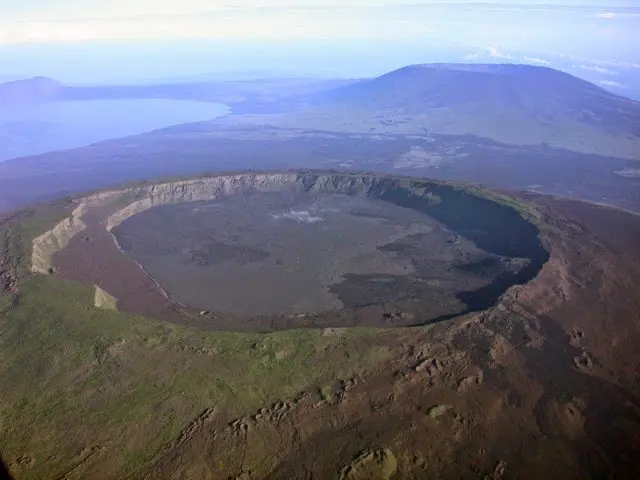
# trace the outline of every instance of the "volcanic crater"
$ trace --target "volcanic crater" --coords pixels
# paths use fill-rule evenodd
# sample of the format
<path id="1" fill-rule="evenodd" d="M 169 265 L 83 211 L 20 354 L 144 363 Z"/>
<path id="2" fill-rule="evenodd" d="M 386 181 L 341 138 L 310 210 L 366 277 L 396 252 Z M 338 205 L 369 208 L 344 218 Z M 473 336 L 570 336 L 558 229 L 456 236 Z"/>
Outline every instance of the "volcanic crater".
<path id="1" fill-rule="evenodd" d="M 491 307 L 510 286 L 532 280 L 549 256 L 540 242 L 534 211 L 508 197 L 480 188 L 429 180 L 374 175 L 306 172 L 244 173 L 153 184 L 144 184 L 78 198 L 74 214 L 34 241 L 33 269 L 95 284 L 98 291 L 110 294 L 119 309 L 208 329 L 265 331 L 296 327 L 403 326 L 426 324 Z"/>

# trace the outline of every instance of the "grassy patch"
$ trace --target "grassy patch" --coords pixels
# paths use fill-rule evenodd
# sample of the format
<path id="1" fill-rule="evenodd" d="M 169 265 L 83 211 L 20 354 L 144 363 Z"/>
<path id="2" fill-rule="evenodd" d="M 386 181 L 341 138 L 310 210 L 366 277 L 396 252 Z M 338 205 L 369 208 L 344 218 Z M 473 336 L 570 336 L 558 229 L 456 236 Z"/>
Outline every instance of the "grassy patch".
<path id="1" fill-rule="evenodd" d="M 388 358 L 390 350 L 382 344 L 386 333 L 367 329 L 350 330 L 339 336 L 324 336 L 318 330 L 293 330 L 266 335 L 207 332 L 95 307 L 95 286 L 80 284 L 52 276 L 29 274 L 31 240 L 56 223 L 69 212 L 55 210 L 44 216 L 6 224 L 0 230 L 2 254 L 20 274 L 20 297 L 0 294 L 0 450 L 7 463 L 26 455 L 34 460 L 31 468 L 20 473 L 20 478 L 56 478 L 85 460 L 82 451 L 99 446 L 103 454 L 89 457 L 82 471 L 109 471 L 114 478 L 134 472 L 166 444 L 172 441 L 205 408 L 216 407 L 225 409 L 232 415 L 241 415 L 310 388 L 351 376 Z"/>
<path id="2" fill-rule="evenodd" d="M 6 307 L 0 321 L 0 436 L 0 449 L 8 462 L 24 454 L 35 459 L 34 468 L 21 474 L 25 478 L 40 478 L 60 475 L 72 466 L 77 452 L 89 447 L 100 446 L 108 450 L 109 463 L 122 472 L 131 472 L 150 459 L 161 446 L 173 440 L 184 427 L 204 409 L 213 406 L 225 408 L 234 416 L 252 411 L 315 385 L 325 385 L 339 378 L 345 378 L 388 357 L 388 350 L 381 344 L 382 334 L 374 330 L 352 330 L 338 337 L 326 336 L 315 330 L 294 330 L 265 335 L 203 332 L 198 330 L 132 316 L 125 313 L 94 308 L 94 287 L 45 276 L 36 276 L 23 283 L 19 307 Z"/>
<path id="3" fill-rule="evenodd" d="M 513 209 L 519 213 L 523 218 L 537 225 L 540 223 L 540 213 L 533 204 L 523 202 L 507 195 L 501 194 L 487 188 L 475 186 L 464 186 L 468 191 L 480 197 L 485 198 L 501 205 L 503 205 Z"/>
<path id="4" fill-rule="evenodd" d="M 334 401 L 334 394 L 333 387 L 330 385 L 324 385 L 320 390 L 320 395 L 323 401 L 331 405 Z"/>
<path id="5" fill-rule="evenodd" d="M 22 276 L 25 272 L 23 267 L 27 264 L 28 249 L 23 240 L 22 226 L 16 222 L 0 230 L 0 256 L 2 263 L 12 274 Z"/>
<path id="6" fill-rule="evenodd" d="M 63 219 L 70 214 L 69 210 L 59 205 L 53 205 L 49 207 L 44 207 L 38 211 L 23 211 L 19 219 L 8 221 L 0 226 L 0 258 L 6 262 L 12 272 L 19 280 L 28 277 L 30 273 L 33 239 L 52 228 Z"/>

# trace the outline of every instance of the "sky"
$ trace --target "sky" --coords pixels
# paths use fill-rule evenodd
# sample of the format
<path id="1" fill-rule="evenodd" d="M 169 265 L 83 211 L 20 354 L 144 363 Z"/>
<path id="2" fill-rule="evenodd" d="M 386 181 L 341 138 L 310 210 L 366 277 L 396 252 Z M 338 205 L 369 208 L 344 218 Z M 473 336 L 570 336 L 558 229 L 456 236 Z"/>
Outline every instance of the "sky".
<path id="1" fill-rule="evenodd" d="M 557 38 L 557 33 L 550 30 L 563 22 L 563 30 L 578 30 L 584 34 L 589 29 L 600 38 L 610 35 L 622 40 L 624 29 L 640 20 L 640 9 L 628 8 L 634 2 L 600 0 L 600 4 L 591 5 L 570 0 L 549 2 L 549 6 L 533 5 L 521 0 L 504 1 L 488 0 L 484 2 L 392 0 L 346 0 L 342 1 L 300 0 L 273 0 L 267 1 L 241 0 L 230 2 L 209 0 L 0 0 L 0 44 L 16 44 L 50 42 L 73 42 L 93 40 L 158 40 L 194 38 L 252 40 L 281 40 L 330 38 L 335 39 L 417 39 L 436 38 L 444 41 L 459 42 L 500 38 L 511 43 L 518 42 L 539 41 L 542 34 Z M 566 34 L 565 40 L 571 42 L 577 39 Z"/>
<path id="2" fill-rule="evenodd" d="M 80 83 L 213 74 L 217 71 L 268 71 L 304 75 L 345 76 L 366 76 L 406 64 L 433 61 L 471 61 L 520 62 L 551 66 L 562 65 L 595 76 L 612 87 L 623 84 L 613 77 L 640 69 L 640 0 L 550 1 L 497 0 L 473 1 L 357 0 L 238 0 L 234 1 L 196 0 L 0 0 L 0 79 L 28 75 L 42 74 Z"/>

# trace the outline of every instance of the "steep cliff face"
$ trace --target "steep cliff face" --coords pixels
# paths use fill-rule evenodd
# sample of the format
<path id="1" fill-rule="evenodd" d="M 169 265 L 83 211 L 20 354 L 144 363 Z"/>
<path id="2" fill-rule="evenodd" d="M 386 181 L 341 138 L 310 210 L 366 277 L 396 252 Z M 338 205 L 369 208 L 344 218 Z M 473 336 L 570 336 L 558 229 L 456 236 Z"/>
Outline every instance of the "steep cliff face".
<path id="1" fill-rule="evenodd" d="M 271 192 L 289 190 L 323 193 L 334 193 L 381 198 L 387 193 L 396 189 L 411 191 L 420 196 L 425 193 L 424 188 L 415 185 L 413 180 L 365 175 L 293 173 L 283 173 L 226 175 L 151 185 L 124 190 L 120 193 L 132 195 L 135 201 L 108 217 L 105 228 L 110 231 L 128 218 L 155 206 L 209 200 L 251 192 Z M 428 184 L 436 187 L 436 181 Z"/>
<path id="2" fill-rule="evenodd" d="M 282 190 L 293 186 L 296 182 L 298 175 L 290 173 L 278 173 L 276 174 L 243 174 L 212 177 L 150 185 L 127 190 L 122 192 L 132 194 L 136 200 L 122 209 L 113 214 L 107 219 L 106 228 L 110 231 L 126 219 L 153 207 L 167 204 L 182 203 L 215 199 L 251 191 L 265 192 Z"/>
<path id="3" fill-rule="evenodd" d="M 57 224 L 53 229 L 46 232 L 33 240 L 32 257 L 32 271 L 39 273 L 47 273 L 51 267 L 51 257 L 53 253 L 64 248 L 75 235 L 85 229 L 85 225 L 81 218 L 87 209 L 86 203 L 81 203 L 72 213 L 71 217 L 66 218 Z"/>
<path id="4" fill-rule="evenodd" d="M 80 199 L 78 205 L 73 211 L 70 217 L 64 219 L 57 224 L 51 229 L 33 240 L 32 245 L 32 263 L 31 268 L 34 273 L 48 273 L 50 268 L 52 267 L 51 258 L 54 253 L 66 247 L 71 239 L 87 227 L 81 218 L 89 211 L 90 208 L 107 203 L 120 197 L 125 191 L 107 191 L 85 197 Z"/>
<path id="5" fill-rule="evenodd" d="M 79 199 L 79 204 L 71 216 L 58 223 L 54 228 L 33 241 L 32 271 L 43 273 L 49 271 L 53 254 L 66 246 L 72 238 L 85 228 L 83 216 L 95 207 L 115 206 L 119 202 L 126 204 L 103 220 L 105 228 L 110 231 L 127 219 L 150 208 L 161 205 L 208 200 L 252 192 L 271 192 L 289 190 L 323 193 L 335 193 L 376 198 L 420 211 L 435 218 L 454 231 L 469 238 L 490 252 L 499 254 L 543 259 L 545 255 L 537 237 L 538 229 L 505 202 L 501 203 L 501 197 L 492 193 L 490 198 L 483 196 L 480 190 L 470 190 L 435 181 L 356 174 L 312 173 L 281 172 L 277 173 L 249 173 L 218 176 L 137 186 L 126 189 L 103 192 Z"/>
<path id="6" fill-rule="evenodd" d="M 32 272 L 47 273 L 52 265 L 51 258 L 58 251 L 66 247 L 71 239 L 86 228 L 82 218 L 92 208 L 109 205 L 126 198 L 132 199 L 130 203 L 107 218 L 105 224 L 109 231 L 128 218 L 152 207 L 166 204 L 208 200 L 250 191 L 259 191 L 263 192 L 280 190 L 292 187 L 298 179 L 298 175 L 294 173 L 275 173 L 271 174 L 244 174 L 210 177 L 148 185 L 138 186 L 126 189 L 102 192 L 78 199 L 79 204 L 70 217 L 64 219 L 52 229 L 33 240 Z"/>

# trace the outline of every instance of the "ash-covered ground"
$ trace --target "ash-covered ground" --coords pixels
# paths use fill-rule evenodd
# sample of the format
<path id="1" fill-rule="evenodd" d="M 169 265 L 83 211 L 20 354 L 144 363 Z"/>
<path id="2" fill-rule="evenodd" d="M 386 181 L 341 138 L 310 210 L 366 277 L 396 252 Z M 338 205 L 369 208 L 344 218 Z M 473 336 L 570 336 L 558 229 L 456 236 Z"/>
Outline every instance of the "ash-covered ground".
<path id="1" fill-rule="evenodd" d="M 526 264 L 525 260 L 501 257 L 484 251 L 425 214 L 386 201 L 335 194 L 282 192 L 246 195 L 210 201 L 157 207 L 128 219 L 113 231 L 122 249 L 133 258 L 177 301 L 200 309 L 246 315 L 288 314 L 367 306 L 377 304 L 392 304 L 400 308 L 419 303 L 420 310 L 429 319 L 463 312 L 467 306 L 460 294 L 492 285 L 499 275 L 517 271 Z"/>

